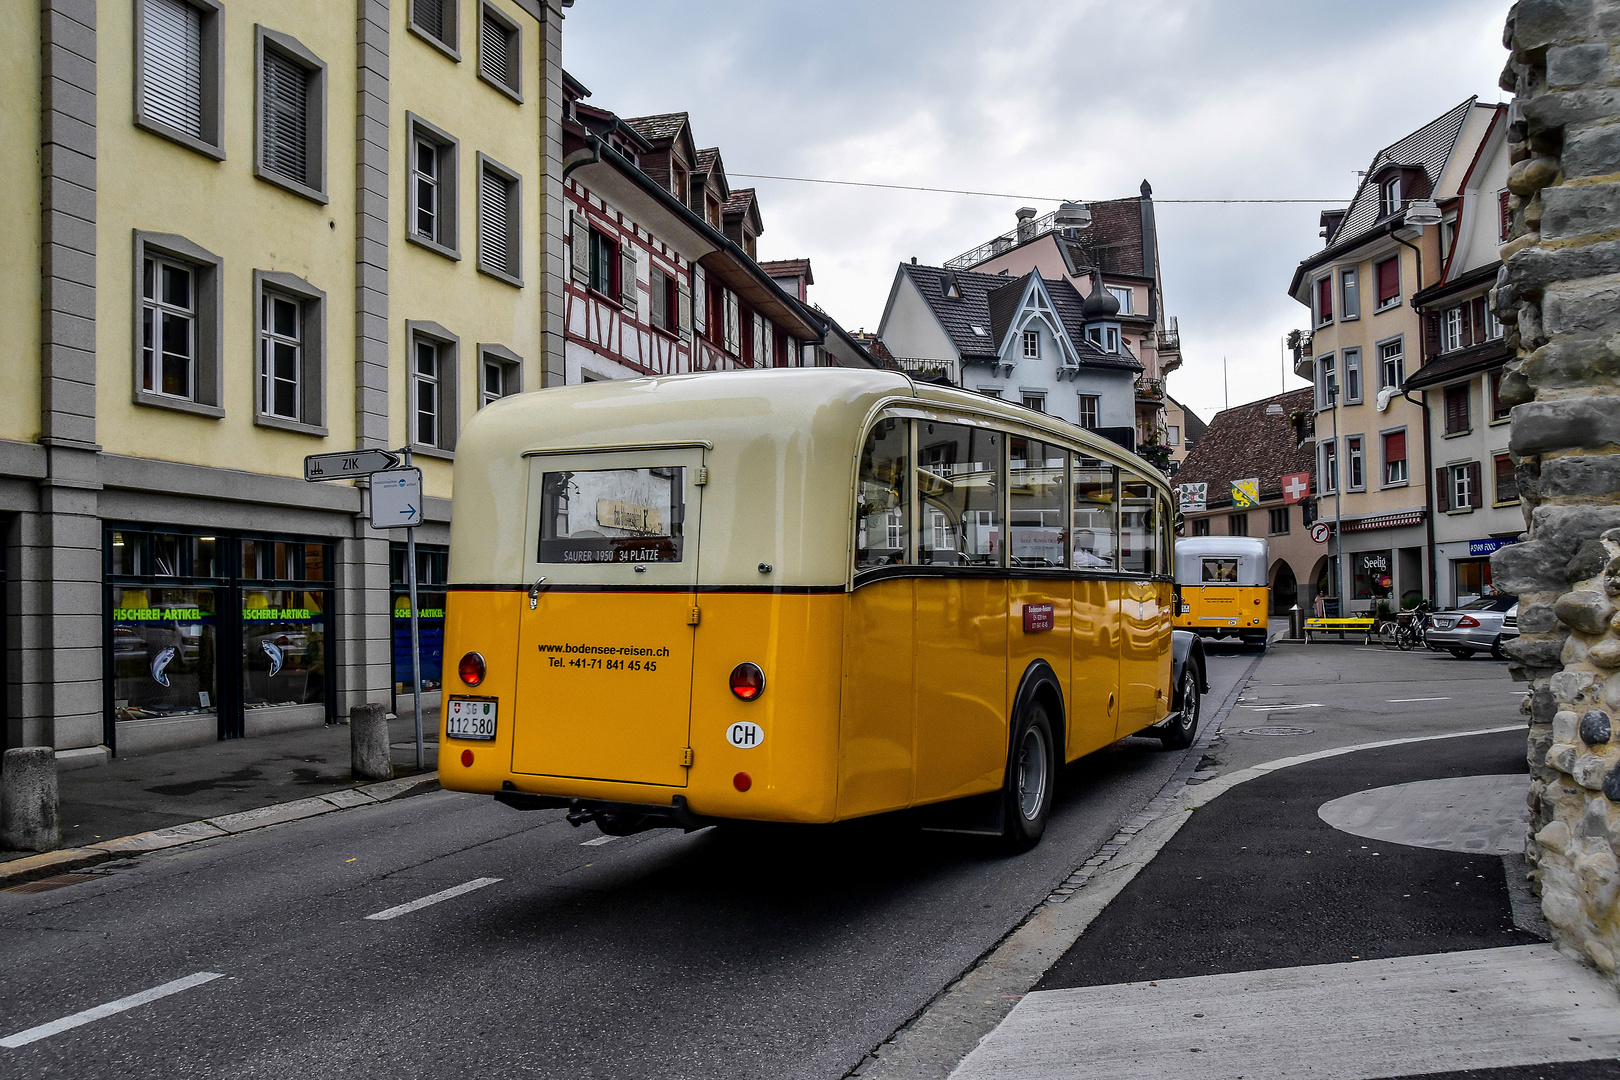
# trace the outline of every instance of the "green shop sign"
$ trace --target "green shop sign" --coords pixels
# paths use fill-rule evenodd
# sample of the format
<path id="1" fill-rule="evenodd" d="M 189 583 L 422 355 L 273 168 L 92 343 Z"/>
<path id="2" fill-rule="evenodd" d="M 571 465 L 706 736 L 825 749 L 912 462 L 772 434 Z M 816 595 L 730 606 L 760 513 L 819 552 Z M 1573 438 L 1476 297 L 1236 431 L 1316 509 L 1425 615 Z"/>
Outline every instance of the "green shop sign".
<path id="1" fill-rule="evenodd" d="M 254 621 L 309 621 L 314 619 L 310 609 L 245 608 L 242 614 L 243 620 Z"/>
<path id="2" fill-rule="evenodd" d="M 169 608 L 114 608 L 112 619 L 116 622 L 197 622 L 206 617 L 212 617 L 212 611 L 206 615 L 197 607 L 173 607 Z"/>

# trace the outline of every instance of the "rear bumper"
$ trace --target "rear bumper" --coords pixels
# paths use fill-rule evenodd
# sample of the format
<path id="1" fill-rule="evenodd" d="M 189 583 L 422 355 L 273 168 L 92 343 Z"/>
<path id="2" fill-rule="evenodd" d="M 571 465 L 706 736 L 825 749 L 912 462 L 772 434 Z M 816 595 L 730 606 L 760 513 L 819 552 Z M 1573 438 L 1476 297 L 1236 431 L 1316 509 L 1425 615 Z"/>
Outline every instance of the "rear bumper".
<path id="1" fill-rule="evenodd" d="M 679 828 L 689 832 L 715 824 L 717 820 L 693 813 L 687 806 L 685 796 L 675 795 L 669 805 L 647 804 L 543 795 L 511 790 L 503 790 L 492 794 L 495 800 L 520 811 L 552 809 L 568 809 L 568 821 L 576 827 L 595 820 L 604 824 L 611 822 L 630 832 L 663 827 Z"/>
<path id="2" fill-rule="evenodd" d="M 1489 650 L 1500 633 L 1496 630 L 1483 628 L 1455 629 L 1448 630 L 1430 629 L 1425 636 L 1426 644 L 1438 648 L 1470 648 L 1482 650 Z"/>

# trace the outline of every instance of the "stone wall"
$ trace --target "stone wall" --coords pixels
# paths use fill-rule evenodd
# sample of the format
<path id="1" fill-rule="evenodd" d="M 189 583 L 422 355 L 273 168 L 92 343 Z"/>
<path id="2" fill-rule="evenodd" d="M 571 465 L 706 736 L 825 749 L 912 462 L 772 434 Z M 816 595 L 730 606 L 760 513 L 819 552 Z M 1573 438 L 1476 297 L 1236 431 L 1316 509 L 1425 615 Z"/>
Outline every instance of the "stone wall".
<path id="1" fill-rule="evenodd" d="M 1529 682 L 1530 862 L 1545 914 L 1559 940 L 1614 977 L 1620 964 L 1620 737 L 1614 719 L 1620 716 L 1620 0 L 1520 0 L 1509 13 L 1504 42 L 1511 53 L 1501 86 L 1517 94 L 1510 113 L 1512 238 L 1501 248 L 1504 262 L 1492 300 L 1518 353 L 1503 378 L 1502 400 L 1513 406 L 1511 444 L 1529 534 L 1493 557 L 1495 584 L 1520 597 L 1520 640 L 1508 646 L 1515 677 Z"/>

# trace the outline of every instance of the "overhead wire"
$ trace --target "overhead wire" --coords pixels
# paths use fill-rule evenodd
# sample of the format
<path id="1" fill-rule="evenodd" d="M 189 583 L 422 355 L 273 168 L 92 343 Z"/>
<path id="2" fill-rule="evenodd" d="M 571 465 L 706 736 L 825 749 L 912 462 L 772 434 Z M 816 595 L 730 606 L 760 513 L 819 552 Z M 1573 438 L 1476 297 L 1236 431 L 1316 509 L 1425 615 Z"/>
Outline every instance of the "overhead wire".
<path id="1" fill-rule="evenodd" d="M 736 172 L 728 172 L 728 176 L 751 179 L 762 179 L 843 186 L 989 197 L 1060 203 L 1070 200 L 1066 197 L 1059 197 L 945 188 L 919 185 L 897 184 Z M 1290 199 L 1268 198 L 1218 199 L 1188 199 L 1160 198 L 1155 196 L 1153 202 L 1164 204 L 1320 204 L 1335 205 L 1344 203 L 1346 199 Z"/>

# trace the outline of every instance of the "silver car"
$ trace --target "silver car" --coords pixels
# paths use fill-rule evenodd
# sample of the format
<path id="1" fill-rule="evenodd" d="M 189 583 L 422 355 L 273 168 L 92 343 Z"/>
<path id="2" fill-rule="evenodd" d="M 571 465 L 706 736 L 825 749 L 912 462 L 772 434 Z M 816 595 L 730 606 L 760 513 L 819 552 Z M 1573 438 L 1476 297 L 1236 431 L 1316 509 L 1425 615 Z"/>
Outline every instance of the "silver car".
<path id="1" fill-rule="evenodd" d="M 1502 647 L 1503 638 L 1517 636 L 1517 598 L 1512 595 L 1498 595 L 1481 597 L 1458 608 L 1436 613 L 1425 636 L 1426 644 L 1432 649 L 1449 651 L 1458 659 L 1466 659 L 1476 652 L 1489 651 L 1496 659 L 1507 659 Z M 1507 625 L 1510 614 L 1513 618 L 1512 625 Z"/>

